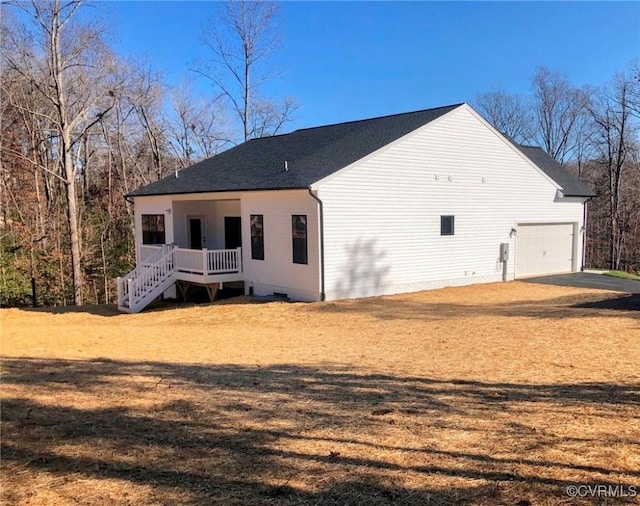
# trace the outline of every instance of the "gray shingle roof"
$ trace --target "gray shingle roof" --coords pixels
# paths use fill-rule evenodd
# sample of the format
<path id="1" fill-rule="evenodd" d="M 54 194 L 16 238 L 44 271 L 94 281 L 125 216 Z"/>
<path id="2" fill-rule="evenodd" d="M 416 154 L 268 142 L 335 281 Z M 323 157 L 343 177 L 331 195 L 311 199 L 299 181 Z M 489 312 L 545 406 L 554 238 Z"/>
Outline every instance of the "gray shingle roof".
<path id="1" fill-rule="evenodd" d="M 562 192 L 565 197 L 595 197 L 596 193 L 592 190 L 584 183 L 568 171 L 543 150 L 539 147 L 520 145 L 516 146 L 537 166 L 549 177 L 562 187 Z"/>
<path id="2" fill-rule="evenodd" d="M 129 196 L 134 196 L 229 191 L 308 188 L 312 184 L 337 171 L 462 105 L 458 104 L 449 106 L 371 119 L 298 130 L 288 134 L 251 140 L 180 171 L 178 179 L 172 175 L 133 191 Z M 288 171 L 283 170 L 287 160 Z"/>
<path id="3" fill-rule="evenodd" d="M 307 188 L 311 185 L 462 105 L 462 103 L 443 107 L 345 123 L 298 130 L 288 134 L 253 139 L 180 171 L 177 178 L 173 175 L 139 188 L 127 196 L 139 196 L 212 192 L 289 189 Z M 515 145 L 542 170 L 562 187 L 566 196 L 595 196 L 593 192 L 538 148 Z M 284 169 L 286 160 L 288 169 Z"/>

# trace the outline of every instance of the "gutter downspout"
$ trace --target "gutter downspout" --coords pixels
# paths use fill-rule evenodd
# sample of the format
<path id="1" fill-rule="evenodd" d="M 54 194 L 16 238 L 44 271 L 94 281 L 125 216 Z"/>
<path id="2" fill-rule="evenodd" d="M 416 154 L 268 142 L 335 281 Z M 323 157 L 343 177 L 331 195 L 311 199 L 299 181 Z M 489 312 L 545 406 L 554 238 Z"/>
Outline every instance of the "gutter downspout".
<path id="1" fill-rule="evenodd" d="M 133 199 L 128 195 L 124 195 L 124 200 L 129 204 L 134 207 L 133 219 L 133 226 L 131 230 L 134 240 L 134 250 L 136 265 L 137 266 L 140 262 L 138 251 L 139 249 L 136 244 L 135 235 L 135 203 Z"/>
<path id="2" fill-rule="evenodd" d="M 313 192 L 310 186 L 306 189 L 308 189 L 309 194 L 318 204 L 319 237 L 320 270 L 320 301 L 326 301 L 325 286 L 325 278 L 324 245 L 324 234 L 323 211 L 323 203 Z"/>
<path id="3" fill-rule="evenodd" d="M 586 257 L 587 227 L 587 223 L 588 213 L 587 209 L 588 207 L 588 203 L 593 199 L 590 197 L 583 203 L 583 217 L 582 246 L 583 246 L 582 250 L 581 267 L 580 271 L 583 272 L 585 269 Z"/>

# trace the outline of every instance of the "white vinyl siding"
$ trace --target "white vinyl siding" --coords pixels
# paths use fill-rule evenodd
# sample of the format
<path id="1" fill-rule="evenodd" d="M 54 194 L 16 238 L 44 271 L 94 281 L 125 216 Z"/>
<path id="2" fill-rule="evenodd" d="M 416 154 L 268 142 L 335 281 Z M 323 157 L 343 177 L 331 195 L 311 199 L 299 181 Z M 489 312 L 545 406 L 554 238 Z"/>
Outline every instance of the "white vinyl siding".
<path id="1" fill-rule="evenodd" d="M 515 277 L 523 277 L 571 272 L 574 268 L 574 250 L 575 224 L 570 223 L 566 224 L 519 224 L 517 232 Z"/>
<path id="2" fill-rule="evenodd" d="M 317 301 L 320 296 L 320 278 L 317 203 L 306 190 L 288 190 L 283 191 L 245 192 L 242 197 L 243 247 L 243 259 L 245 278 L 245 289 L 253 288 L 254 295 L 269 295 L 275 292 L 287 294 L 291 298 L 296 300 Z M 307 215 L 307 242 L 308 264 L 293 263 L 292 215 Z M 263 214 L 264 238 L 264 260 L 255 260 L 251 258 L 251 249 L 249 227 L 251 214 Z"/>
<path id="3" fill-rule="evenodd" d="M 165 237 L 165 243 L 170 245 L 174 240 L 174 233 L 173 222 L 171 218 L 172 206 L 172 201 L 171 196 L 150 196 L 148 197 L 136 197 L 134 201 L 135 247 L 137 263 L 141 261 L 140 254 L 140 248 L 143 244 L 142 229 L 142 215 L 164 215 Z"/>
<path id="4" fill-rule="evenodd" d="M 318 184 L 318 194 L 324 203 L 325 289 L 328 299 L 406 292 L 443 286 L 498 281 L 503 278 L 503 267 L 499 259 L 500 243 L 509 243 L 511 252 L 507 267 L 507 280 L 515 276 L 515 240 L 518 222 L 575 223 L 578 231 L 582 225 L 583 200 L 557 201 L 557 186 L 538 170 L 467 107 L 463 106 Z M 440 236 L 440 222 L 443 215 L 455 215 L 455 236 Z M 580 258 L 581 238 L 577 233 L 576 258 Z"/>

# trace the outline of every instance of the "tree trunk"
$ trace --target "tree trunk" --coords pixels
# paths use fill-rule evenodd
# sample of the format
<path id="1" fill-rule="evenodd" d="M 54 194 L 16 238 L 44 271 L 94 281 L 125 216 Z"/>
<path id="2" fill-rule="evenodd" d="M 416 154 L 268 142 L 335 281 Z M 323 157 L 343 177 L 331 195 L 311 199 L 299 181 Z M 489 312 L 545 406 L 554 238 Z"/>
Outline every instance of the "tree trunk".
<path id="1" fill-rule="evenodd" d="M 250 75 L 250 65 L 247 63 L 245 63 L 245 75 L 244 98 L 243 125 L 244 127 L 244 140 L 245 142 L 249 140 L 249 125 L 250 103 L 250 81 L 249 83 Z"/>
<path id="2" fill-rule="evenodd" d="M 61 53 L 61 46 L 60 33 L 62 26 L 60 18 L 60 10 L 59 1 L 56 0 L 53 13 L 52 28 L 50 36 L 50 71 L 53 77 L 54 91 L 54 102 L 57 110 L 62 143 L 61 147 L 63 167 L 65 178 L 64 184 L 66 192 L 67 206 L 67 216 L 70 238 L 72 272 L 73 294 L 73 305 L 83 305 L 83 280 L 81 262 L 81 249 L 78 222 L 78 214 L 76 188 L 76 173 L 72 149 L 72 126 L 68 116 L 66 91 L 63 82 L 63 59 Z"/>
<path id="3" fill-rule="evenodd" d="M 72 156 L 67 145 L 63 146 L 64 152 L 65 173 L 66 177 L 65 185 L 68 211 L 67 215 L 70 237 L 72 272 L 73 292 L 73 304 L 78 305 L 83 305 L 83 279 L 81 263 L 81 249 L 80 236 L 78 224 L 78 215 L 76 189 L 75 172 L 73 166 Z"/>

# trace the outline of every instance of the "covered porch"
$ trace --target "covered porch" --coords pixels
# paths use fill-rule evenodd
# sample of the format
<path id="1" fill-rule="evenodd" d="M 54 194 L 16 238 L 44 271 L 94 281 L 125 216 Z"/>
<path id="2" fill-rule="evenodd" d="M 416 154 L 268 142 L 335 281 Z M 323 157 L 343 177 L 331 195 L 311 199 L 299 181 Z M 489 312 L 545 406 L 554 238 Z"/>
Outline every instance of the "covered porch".
<path id="1" fill-rule="evenodd" d="M 182 249 L 201 250 L 231 250 L 242 246 L 241 223 L 241 208 L 240 199 L 191 199 L 185 200 L 174 197 L 171 203 L 170 219 L 172 223 L 173 238 L 170 242 Z"/>
<path id="2" fill-rule="evenodd" d="M 207 289 L 210 300 L 214 300 L 219 288 L 240 289 L 244 283 L 241 224 L 241 202 L 238 194 L 223 197 L 206 195 L 172 195 L 153 197 L 136 203 L 136 268 L 118 280 L 118 307 L 125 312 L 138 312 L 160 295 L 170 298 L 175 298 L 179 289 L 185 300 L 187 291 L 191 285 L 200 285 Z"/>
<path id="3" fill-rule="evenodd" d="M 237 195 L 220 196 L 172 195 L 165 199 L 155 201 L 152 208 L 141 210 L 141 233 L 137 251 L 137 265 L 145 267 L 163 246 L 171 246 L 173 251 L 174 273 L 178 280 L 203 284 L 237 281 L 243 281 L 241 214 L 241 202 Z"/>

